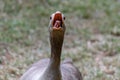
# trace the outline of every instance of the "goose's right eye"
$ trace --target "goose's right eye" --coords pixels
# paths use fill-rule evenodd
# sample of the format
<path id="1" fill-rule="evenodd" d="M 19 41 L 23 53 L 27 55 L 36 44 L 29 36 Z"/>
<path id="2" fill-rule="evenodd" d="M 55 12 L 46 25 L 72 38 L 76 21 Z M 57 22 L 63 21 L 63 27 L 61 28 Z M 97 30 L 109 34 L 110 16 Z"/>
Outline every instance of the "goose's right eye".
<path id="1" fill-rule="evenodd" d="M 50 21 L 52 19 L 51 15 L 50 17 Z"/>

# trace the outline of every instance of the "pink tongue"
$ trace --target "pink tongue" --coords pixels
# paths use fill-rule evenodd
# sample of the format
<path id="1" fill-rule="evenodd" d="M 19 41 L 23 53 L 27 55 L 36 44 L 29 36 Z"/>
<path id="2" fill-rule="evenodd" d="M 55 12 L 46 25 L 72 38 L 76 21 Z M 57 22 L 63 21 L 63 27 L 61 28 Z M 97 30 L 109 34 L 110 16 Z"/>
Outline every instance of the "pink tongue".
<path id="1" fill-rule="evenodd" d="M 59 28 L 61 25 L 60 26 L 61 22 L 62 21 L 56 20 L 55 25 L 54 23 L 54 27 L 55 27 Z"/>

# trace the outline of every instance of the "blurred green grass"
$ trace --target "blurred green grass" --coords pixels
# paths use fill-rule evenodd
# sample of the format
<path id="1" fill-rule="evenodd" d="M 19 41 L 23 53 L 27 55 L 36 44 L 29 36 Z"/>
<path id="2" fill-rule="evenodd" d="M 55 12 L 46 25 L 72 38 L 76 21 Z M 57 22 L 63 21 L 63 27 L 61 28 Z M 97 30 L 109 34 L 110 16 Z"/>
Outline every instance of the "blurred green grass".
<path id="1" fill-rule="evenodd" d="M 66 25 L 67 29 L 65 37 L 64 45 L 63 50 L 62 59 L 64 59 L 68 57 L 72 58 L 76 66 L 80 69 L 83 74 L 84 78 L 84 80 L 112 80 L 116 79 L 118 80 L 120 79 L 119 74 L 120 76 L 120 64 L 119 66 L 120 54 L 120 22 L 120 1 L 118 0 L 79 0 L 57 0 L 59 1 L 54 0 L 50 1 L 50 0 L 47 1 L 43 0 L 11 0 L 13 1 L 7 0 L 1 0 L 0 3 L 0 57 L 1 68 L 0 75 L 0 80 L 17 80 L 21 75 L 33 62 L 37 61 L 42 58 L 47 57 L 49 57 L 49 38 L 48 40 L 49 33 L 48 31 L 49 17 L 52 13 L 59 10 L 60 11 L 64 13 L 66 17 Z M 105 70 L 101 70 L 100 64 L 99 67 L 95 61 L 96 59 L 100 54 L 100 60 L 103 64 L 111 69 L 116 73 L 112 74 L 110 74 L 103 71 Z M 5 56 L 7 53 L 6 54 L 6 49 L 7 47 L 8 51 L 12 57 L 12 59 Z"/>

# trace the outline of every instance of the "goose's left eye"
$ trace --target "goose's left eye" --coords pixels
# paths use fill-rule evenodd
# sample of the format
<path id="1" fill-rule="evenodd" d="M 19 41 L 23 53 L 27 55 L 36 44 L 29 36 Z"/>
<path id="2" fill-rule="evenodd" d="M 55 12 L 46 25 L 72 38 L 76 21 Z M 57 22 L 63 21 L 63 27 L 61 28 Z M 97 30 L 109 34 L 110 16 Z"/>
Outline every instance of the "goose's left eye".
<path id="1" fill-rule="evenodd" d="M 62 18 L 65 20 L 65 17 Z"/>

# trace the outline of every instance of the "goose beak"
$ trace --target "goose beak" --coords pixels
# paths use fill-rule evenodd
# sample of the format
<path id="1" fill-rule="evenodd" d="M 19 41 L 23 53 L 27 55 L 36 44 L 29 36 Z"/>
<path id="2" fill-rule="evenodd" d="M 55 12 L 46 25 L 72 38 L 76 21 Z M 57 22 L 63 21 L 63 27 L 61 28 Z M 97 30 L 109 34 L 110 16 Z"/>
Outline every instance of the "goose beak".
<path id="1" fill-rule="evenodd" d="M 62 13 L 58 11 L 54 14 L 53 21 L 53 30 L 61 30 L 62 28 L 62 24 L 63 22 L 62 17 Z"/>

